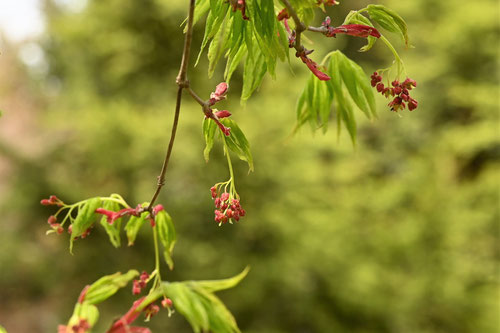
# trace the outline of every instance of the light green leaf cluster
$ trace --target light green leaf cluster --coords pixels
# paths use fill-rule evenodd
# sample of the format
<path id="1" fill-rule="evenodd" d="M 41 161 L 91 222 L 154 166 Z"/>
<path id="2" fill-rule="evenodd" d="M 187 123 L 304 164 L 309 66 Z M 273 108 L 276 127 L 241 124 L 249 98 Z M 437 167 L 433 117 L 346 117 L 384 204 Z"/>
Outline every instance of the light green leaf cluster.
<path id="1" fill-rule="evenodd" d="M 99 317 L 99 311 L 95 305 L 104 301 L 112 296 L 121 288 L 125 287 L 129 281 L 138 276 L 139 272 L 135 270 L 130 270 L 125 274 L 118 272 L 114 274 L 105 276 L 99 279 L 91 285 L 85 288 L 80 297 L 81 297 L 76 304 L 72 315 L 69 320 L 67 326 L 72 327 L 79 324 L 81 320 L 86 320 L 91 329 L 95 324 Z"/>
<path id="2" fill-rule="evenodd" d="M 332 79 L 328 81 L 320 81 L 313 75 L 311 75 L 304 90 L 299 98 L 297 106 L 297 121 L 296 130 L 304 124 L 308 122 L 313 130 L 321 127 L 325 133 L 331 116 L 331 112 L 334 106 L 337 113 L 337 125 L 340 132 L 342 122 L 350 134 L 353 144 L 356 140 L 356 123 L 353 110 L 355 106 L 364 113 L 366 117 L 370 119 L 376 116 L 376 108 L 374 95 L 367 77 L 362 68 L 339 51 L 334 51 L 328 55 L 329 61 L 327 73 Z"/>
<path id="3" fill-rule="evenodd" d="M 220 299 L 212 293 L 216 291 L 228 289 L 234 287 L 245 277 L 249 269 L 248 267 L 237 276 L 227 279 L 208 281 L 195 281 L 175 282 L 171 283 L 167 282 L 163 283 L 163 291 L 172 301 L 177 311 L 184 316 L 191 325 L 194 332 L 208 332 L 229 333 L 240 332 L 236 322 L 233 316 Z"/>
<path id="4" fill-rule="evenodd" d="M 207 118 L 204 119 L 202 128 L 206 144 L 204 151 L 205 160 L 208 162 L 210 152 L 213 147 L 216 133 L 220 135 L 229 149 L 237 155 L 242 160 L 247 162 L 251 172 L 254 168 L 253 163 L 253 158 L 250 149 L 250 145 L 243 132 L 237 124 L 236 122 L 228 118 L 221 119 L 221 123 L 225 126 L 231 129 L 229 137 L 224 135 L 219 131 L 217 125 L 213 120 Z"/>
<path id="5" fill-rule="evenodd" d="M 195 22 L 208 13 L 205 25 L 205 31 L 200 51 L 196 62 L 197 64 L 204 50 L 208 46 L 208 54 L 209 65 L 208 72 L 210 78 L 213 74 L 217 64 L 224 54 L 226 61 L 226 66 L 224 74 L 225 81 L 229 82 L 233 73 L 241 62 L 244 62 L 243 75 L 243 84 L 242 101 L 246 101 L 259 86 L 267 71 L 274 78 L 277 59 L 284 61 L 289 58 L 289 51 L 287 34 L 283 26 L 277 20 L 273 1 L 265 0 L 246 0 L 246 14 L 250 19 L 244 20 L 241 11 L 233 11 L 228 2 L 207 0 L 200 0 L 196 2 L 195 17 Z"/>

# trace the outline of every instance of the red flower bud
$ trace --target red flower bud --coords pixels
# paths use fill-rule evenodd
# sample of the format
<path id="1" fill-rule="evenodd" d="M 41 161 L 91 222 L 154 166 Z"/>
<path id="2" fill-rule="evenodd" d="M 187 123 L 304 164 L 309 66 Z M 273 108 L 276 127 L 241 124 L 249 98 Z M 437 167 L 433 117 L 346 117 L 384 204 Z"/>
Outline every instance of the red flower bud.
<path id="1" fill-rule="evenodd" d="M 410 98 L 409 102 L 408 103 L 408 108 L 411 112 L 412 111 L 418 107 L 418 102 L 414 99 Z"/>
<path id="2" fill-rule="evenodd" d="M 378 38 L 382 37 L 376 28 L 370 26 L 357 24 L 349 24 L 347 25 L 342 25 L 338 27 L 333 28 L 333 27 L 329 28 L 325 35 L 329 37 L 336 37 L 336 34 L 340 33 L 347 34 L 353 36 L 365 38 L 371 36 Z"/>
<path id="3" fill-rule="evenodd" d="M 385 88 L 384 84 L 382 83 L 378 83 L 376 86 L 377 91 L 379 92 L 383 92 Z"/>
<path id="4" fill-rule="evenodd" d="M 231 113 L 229 111 L 225 110 L 223 110 L 215 112 L 215 115 L 220 119 L 225 118 L 231 116 Z"/>
<path id="5" fill-rule="evenodd" d="M 48 219 L 48 224 L 52 225 L 56 223 L 57 219 L 54 215 L 51 215 Z"/>
<path id="6" fill-rule="evenodd" d="M 162 306 L 166 308 L 169 307 L 171 307 L 173 304 L 172 300 L 169 298 L 164 298 L 161 302 Z"/>

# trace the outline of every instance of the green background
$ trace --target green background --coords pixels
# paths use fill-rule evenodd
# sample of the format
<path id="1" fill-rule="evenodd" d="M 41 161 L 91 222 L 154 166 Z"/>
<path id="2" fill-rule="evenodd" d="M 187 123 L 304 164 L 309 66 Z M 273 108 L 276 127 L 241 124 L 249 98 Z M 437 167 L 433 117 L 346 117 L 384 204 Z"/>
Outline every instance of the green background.
<path id="1" fill-rule="evenodd" d="M 414 49 L 405 50 L 395 35 L 388 35 L 400 49 L 409 75 L 419 82 L 414 94 L 420 105 L 414 112 L 391 113 L 384 98 L 377 94 L 379 119 L 370 123 L 358 112 L 358 145 L 353 147 L 346 132 L 337 133 L 334 122 L 327 134 L 312 133 L 306 128 L 291 137 L 295 121 L 295 103 L 309 75 L 306 67 L 297 59 L 279 66 L 276 81 L 266 77 L 260 90 L 242 107 L 239 102 L 241 71 L 234 74 L 228 99 L 221 107 L 230 110 L 251 143 L 256 172 L 249 173 L 246 164 L 234 158 L 237 188 L 247 215 L 240 223 L 220 227 L 214 222 L 210 186 L 229 177 L 220 145 L 215 148 L 208 164 L 203 160 L 202 111 L 188 96 L 184 98 L 177 141 L 160 201 L 175 221 L 179 239 L 174 252 L 175 270 L 163 274 L 167 280 L 212 279 L 233 276 L 249 264 L 252 271 L 237 288 L 219 294 L 245 332 L 499 332 L 499 187 L 498 170 L 500 154 L 498 113 L 499 101 L 499 4 L 495 1 L 380 1 L 405 17 Z M 5 44 L 0 61 L 0 107 L 3 111 L 0 146 L 0 323 L 10 332 L 54 332 L 57 324 L 66 322 L 82 287 L 104 275 L 131 268 L 152 271 L 153 257 L 150 229 L 144 227 L 134 247 L 113 248 L 102 228 L 94 228 L 90 238 L 76 242 L 73 256 L 68 253 L 68 236 L 45 235 L 47 218 L 54 210 L 39 205 L 39 200 L 55 193 L 67 203 L 94 196 L 120 193 L 132 205 L 151 199 L 170 132 L 183 37 L 180 26 L 186 14 L 186 0 L 91 1 L 78 13 L 46 0 L 47 31 L 35 43 L 44 49 L 44 66 L 25 66 L 16 55 L 23 45 Z M 332 39 L 309 34 L 312 58 L 319 62 L 328 51 L 339 49 L 362 65 L 367 74 L 392 62 L 391 53 L 379 42 L 368 54 L 355 52 L 365 40 L 345 35 Z M 115 318 L 126 311 L 134 299 L 128 287 L 100 306 L 101 318 L 95 332 L 103 332 Z M 192 87 L 206 98 L 223 77 L 222 62 L 212 79 L 207 79 L 206 56 L 189 74 Z M 154 332 L 190 332 L 189 324 L 178 314 L 169 317 L 164 310 L 149 323 Z M 345 1 L 338 7 L 327 9 L 335 24 L 340 24 L 349 10 L 364 7 L 368 1 Z M 196 25 L 192 59 L 199 49 L 204 25 Z M 318 9 L 317 23 L 324 17 Z"/>

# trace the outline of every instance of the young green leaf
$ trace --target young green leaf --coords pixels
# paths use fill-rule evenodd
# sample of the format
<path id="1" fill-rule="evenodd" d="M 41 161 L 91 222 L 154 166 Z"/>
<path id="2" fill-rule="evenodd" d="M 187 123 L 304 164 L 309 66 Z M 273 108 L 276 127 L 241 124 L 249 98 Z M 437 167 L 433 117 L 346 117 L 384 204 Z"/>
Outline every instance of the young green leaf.
<path id="1" fill-rule="evenodd" d="M 220 121 L 226 126 L 231 128 L 230 136 L 224 136 L 224 139 L 227 145 L 230 150 L 237 154 L 240 159 L 246 161 L 248 164 L 250 171 L 253 171 L 253 158 L 250 150 L 250 146 L 244 134 L 237 124 L 237 123 L 232 120 L 228 118 L 225 118 Z"/>
<path id="2" fill-rule="evenodd" d="M 250 54 L 250 49 L 245 62 L 243 74 L 243 83 L 242 94 L 241 98 L 242 102 L 246 101 L 259 86 L 267 70 L 267 66 L 265 58 L 260 49 L 258 44 L 253 46 L 252 45 L 253 53 L 254 54 Z"/>
<path id="3" fill-rule="evenodd" d="M 91 328 L 95 325 L 99 317 L 99 312 L 96 306 L 85 302 L 83 303 L 76 303 L 73 313 L 68 322 L 67 327 L 74 327 L 74 326 L 78 327 L 81 320 L 85 320 Z"/>
<path id="4" fill-rule="evenodd" d="M 102 201 L 99 197 L 95 197 L 87 200 L 80 207 L 77 215 L 72 225 L 72 231 L 70 239 L 70 253 L 72 250 L 73 242 L 75 238 L 81 236 L 87 229 L 91 227 L 94 222 L 95 218 L 95 210 L 100 207 Z"/>
<path id="5" fill-rule="evenodd" d="M 208 162 L 209 160 L 209 156 L 210 152 L 213 147 L 214 143 L 215 134 L 217 130 L 217 125 L 213 120 L 209 118 L 205 118 L 203 121 L 203 125 L 202 126 L 204 138 L 205 138 L 206 146 L 203 153 L 204 155 L 205 161 Z"/>
<path id="6" fill-rule="evenodd" d="M 340 51 L 336 51 L 337 55 L 336 60 L 338 63 L 341 77 L 352 99 L 356 104 L 360 110 L 364 112 L 368 119 L 376 115 L 375 100 L 368 78 L 361 67 L 356 63 L 348 58 Z"/>
<path id="7" fill-rule="evenodd" d="M 105 276 L 99 279 L 90 286 L 87 290 L 83 299 L 84 302 L 88 304 L 97 304 L 107 299 L 113 295 L 121 288 L 127 285 L 129 281 L 138 276 L 139 272 L 135 270 L 130 270 L 125 274 L 118 272 L 114 274 Z"/>
<path id="8" fill-rule="evenodd" d="M 170 283 L 166 282 L 162 284 L 164 293 L 171 299 L 176 310 L 185 317 L 192 327 L 194 332 L 215 332 L 234 333 L 240 331 L 234 318 L 230 312 L 220 300 L 213 293 L 214 291 L 221 290 L 233 287 L 243 279 L 248 271 L 247 267 L 243 272 L 234 277 L 229 279 L 210 281 L 190 281 Z"/>
<path id="9" fill-rule="evenodd" d="M 251 269 L 247 266 L 242 272 L 230 278 L 217 280 L 212 280 L 196 281 L 197 285 L 203 289 L 208 292 L 214 292 L 227 289 L 233 288 L 243 280 Z"/>
<path id="10" fill-rule="evenodd" d="M 383 28 L 388 31 L 400 34 L 403 40 L 408 47 L 409 43 L 409 39 L 407 25 L 401 16 L 394 11 L 382 5 L 370 5 L 366 7 L 369 14 L 372 19 L 376 22 Z"/>
<path id="11" fill-rule="evenodd" d="M 144 212 L 138 217 L 134 216 L 130 216 L 130 217 L 124 229 L 125 229 L 128 241 L 128 246 L 132 246 L 134 244 L 137 234 L 146 221 L 146 217 L 148 216 L 148 212 Z"/>
<path id="12" fill-rule="evenodd" d="M 169 214 L 166 211 L 162 210 L 156 215 L 155 220 L 160 240 L 164 248 L 164 256 L 167 264 L 172 271 L 174 265 L 172 257 L 172 253 L 176 242 L 176 232 L 174 227 L 173 222 Z"/>
<path id="13" fill-rule="evenodd" d="M 343 55 L 340 51 L 336 51 L 331 54 L 329 69 L 328 73 L 332 78 L 329 82 L 330 82 L 334 91 L 334 96 L 335 104 L 337 112 L 338 121 L 341 119 L 344 123 L 351 137 L 353 144 L 355 144 L 356 140 L 356 125 L 354 117 L 352 110 L 352 105 L 345 97 L 342 86 L 342 78 L 340 68 L 340 64 L 343 59 Z"/>

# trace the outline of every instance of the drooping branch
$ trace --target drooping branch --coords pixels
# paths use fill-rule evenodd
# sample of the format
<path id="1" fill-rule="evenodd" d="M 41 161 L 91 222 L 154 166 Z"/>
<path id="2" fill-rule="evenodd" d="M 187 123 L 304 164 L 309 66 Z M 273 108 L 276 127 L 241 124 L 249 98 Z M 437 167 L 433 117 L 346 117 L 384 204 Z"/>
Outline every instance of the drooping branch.
<path id="1" fill-rule="evenodd" d="M 165 183 L 165 176 L 174 144 L 179 118 L 183 89 L 189 87 L 189 82 L 187 79 L 187 70 L 189 62 L 189 58 L 192 39 L 193 27 L 193 20 L 195 4 L 195 0 L 190 0 L 189 10 L 187 23 L 187 27 L 180 69 L 176 81 L 178 88 L 175 109 L 173 124 L 169 143 L 165 157 L 160 174 L 158 177 L 158 181 L 156 190 L 151 200 L 147 210 L 151 212 L 151 210 L 160 193 L 162 188 Z"/>

